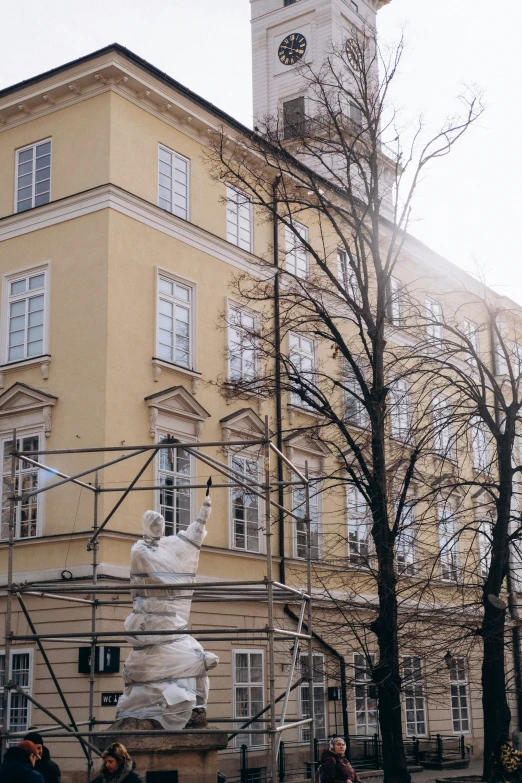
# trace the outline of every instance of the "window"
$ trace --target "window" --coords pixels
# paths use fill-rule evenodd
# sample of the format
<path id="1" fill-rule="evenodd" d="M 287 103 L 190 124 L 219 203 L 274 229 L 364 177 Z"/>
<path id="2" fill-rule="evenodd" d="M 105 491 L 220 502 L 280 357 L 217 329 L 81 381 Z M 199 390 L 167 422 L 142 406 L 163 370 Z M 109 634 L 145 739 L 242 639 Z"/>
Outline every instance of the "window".
<path id="1" fill-rule="evenodd" d="M 232 306 L 229 310 L 228 321 L 229 325 L 228 334 L 229 344 L 228 348 L 229 360 L 229 378 L 233 381 L 250 381 L 256 377 L 256 345 L 257 317 L 252 313 Z"/>
<path id="2" fill-rule="evenodd" d="M 402 285 L 400 280 L 394 277 L 390 277 L 388 287 L 387 314 L 389 321 L 394 325 L 401 325 L 403 322 L 403 309 Z"/>
<path id="3" fill-rule="evenodd" d="M 192 288 L 160 274 L 158 284 L 159 295 L 158 310 L 158 358 L 187 367 L 191 367 L 191 315 L 193 295 Z"/>
<path id="4" fill-rule="evenodd" d="M 164 209 L 185 220 L 189 220 L 189 160 L 164 146 L 159 145 L 159 206 Z"/>
<path id="5" fill-rule="evenodd" d="M 441 574 L 441 578 L 446 581 L 456 582 L 458 578 L 460 561 L 458 549 L 457 526 L 455 515 L 456 511 L 454 502 L 449 499 L 440 503 L 437 508 L 438 518 L 439 541 Z"/>
<path id="6" fill-rule="evenodd" d="M 430 298 L 426 298 L 426 305 L 427 327 L 427 334 L 430 341 L 438 347 L 440 347 L 443 340 L 444 333 L 442 320 L 443 316 L 442 307 L 440 303 Z"/>
<path id="7" fill-rule="evenodd" d="M 406 441 L 410 439 L 411 431 L 411 390 L 410 385 L 406 379 L 402 378 L 398 378 L 393 380 L 390 386 L 389 399 L 391 431 L 392 435 L 396 440 Z"/>
<path id="8" fill-rule="evenodd" d="M 226 191 L 227 240 L 237 246 L 252 253 L 253 244 L 252 242 L 253 236 L 253 212 L 252 201 L 247 195 L 227 184 Z"/>
<path id="9" fill-rule="evenodd" d="M 471 348 L 477 356 L 480 356 L 479 343 L 478 325 L 469 320 L 465 319 L 463 325 L 463 332 L 465 336 L 469 341 L 471 345 Z M 469 353 L 469 347 L 467 347 L 467 361 L 470 366 L 476 367 L 477 363 L 475 357 Z"/>
<path id="10" fill-rule="evenodd" d="M 10 651 L 11 663 L 11 680 L 21 687 L 27 694 L 31 695 L 32 688 L 33 650 L 15 650 Z M 30 725 L 31 707 L 30 703 L 24 695 L 11 690 L 8 697 L 9 731 L 16 732 L 27 732 Z M 3 690 L 6 674 L 6 660 L 4 651 L 0 651 L 0 690 Z M 2 720 L 2 706 L 0 702 L 0 720 Z"/>
<path id="11" fill-rule="evenodd" d="M 450 664 L 451 707 L 452 711 L 453 732 L 461 734 L 470 732 L 470 727 L 466 665 L 465 657 L 452 657 Z"/>
<path id="12" fill-rule="evenodd" d="M 293 382 L 297 389 L 302 389 L 307 396 L 312 396 L 315 379 L 315 344 L 313 340 L 301 335 L 294 334 L 290 334 L 289 339 L 290 353 L 289 357 L 291 365 L 289 369 L 291 374 L 297 376 Z M 298 392 L 294 391 L 291 395 L 291 404 L 299 406 L 306 407 L 307 403 L 303 400 Z M 312 391 L 307 391 L 310 385 Z"/>
<path id="13" fill-rule="evenodd" d="M 190 455 L 183 449 L 171 448 L 173 449 L 160 449 L 159 454 L 159 485 L 166 488 L 160 490 L 160 512 L 165 518 L 165 535 L 174 535 L 188 527 L 192 520 L 191 513 L 191 495 L 189 489 L 174 488 L 190 484 L 191 468 Z M 159 442 L 168 442 L 168 438 L 162 438 Z"/>
<path id="14" fill-rule="evenodd" d="M 491 561 L 491 553 L 493 529 L 493 525 L 490 521 L 482 520 L 480 522 L 478 537 L 479 541 L 480 569 L 481 576 L 486 579 L 489 573 L 489 569 Z"/>
<path id="15" fill-rule="evenodd" d="M 300 521 L 296 520 L 296 539 L 295 556 L 298 558 L 307 558 L 306 524 L 305 520 L 306 514 L 306 495 L 305 488 L 297 486 L 293 490 L 293 512 L 304 521 Z M 310 486 L 310 537 L 311 559 L 318 560 L 320 556 L 319 535 L 319 518 L 320 514 L 319 503 L 319 495 L 320 489 L 317 482 L 312 482 Z"/>
<path id="16" fill-rule="evenodd" d="M 403 659 L 403 685 L 405 701 L 406 721 L 406 730 L 407 736 L 422 736 L 426 735 L 426 714 L 422 670 L 422 660 L 418 657 L 405 656 Z"/>
<path id="17" fill-rule="evenodd" d="M 359 307 L 361 306 L 362 302 L 360 290 L 355 272 L 351 267 L 349 263 L 347 254 L 345 250 L 338 249 L 337 253 L 338 259 L 338 280 L 342 285 L 348 297 Z"/>
<path id="18" fill-rule="evenodd" d="M 432 408 L 433 416 L 433 425 L 434 451 L 441 457 L 453 460 L 456 458 L 456 446 L 453 429 L 452 414 L 452 409 L 450 404 L 448 398 L 443 395 L 435 395 L 433 398 Z"/>
<path id="19" fill-rule="evenodd" d="M 325 682 L 324 655 L 317 653 L 313 653 L 312 659 L 313 663 L 313 699 L 315 726 L 315 738 L 325 738 L 327 733 L 326 720 L 325 697 Z M 299 686 L 299 711 L 300 719 L 304 719 L 310 717 L 309 696 L 309 682 L 305 682 Z M 301 677 L 309 678 L 309 658 L 307 654 L 300 654 L 300 663 Z M 310 726 L 306 725 L 301 728 L 301 740 L 304 742 L 310 740 Z"/>
<path id="20" fill-rule="evenodd" d="M 264 706 L 264 671 L 263 650 L 233 650 L 233 684 L 234 718 L 238 720 L 237 728 L 260 712 Z M 251 734 L 240 734 L 235 738 L 236 746 L 247 745 L 258 745 L 263 744 L 264 734 L 255 735 Z M 252 730 L 262 728 L 262 724 L 257 722 L 250 725 L 247 729 Z"/>
<path id="21" fill-rule="evenodd" d="M 348 544 L 348 555 L 350 564 L 368 569 L 370 563 L 371 539 L 371 519 L 369 507 L 362 493 L 356 487 L 350 486 L 347 489 Z"/>
<path id="22" fill-rule="evenodd" d="M 15 533 L 15 539 L 22 539 L 36 537 L 40 535 L 41 522 L 40 517 L 41 496 L 37 495 L 25 499 L 21 502 L 16 504 Z M 2 441 L 2 456 L 3 474 L 1 538 L 6 540 L 9 536 L 9 526 L 10 503 L 8 499 L 10 492 L 10 483 L 13 441 L 7 438 Z M 27 493 L 39 488 L 39 469 L 21 460 L 16 461 L 15 494 Z M 38 434 L 21 436 L 17 441 L 17 450 L 38 452 L 41 438 Z"/>
<path id="23" fill-rule="evenodd" d="M 369 423 L 369 419 L 368 412 L 366 408 L 361 387 L 354 370 L 350 364 L 343 358 L 342 376 L 342 380 L 344 395 L 344 413 L 345 419 L 354 425 L 363 429 L 367 427 Z M 364 377 L 364 371 L 359 362 L 358 365 Z"/>
<path id="24" fill-rule="evenodd" d="M 399 573 L 404 575 L 411 576 L 415 575 L 416 570 L 417 530 L 415 518 L 415 508 L 414 504 L 410 502 L 406 502 L 403 506 L 402 515 L 397 541 L 396 550 L 397 568 Z"/>
<path id="25" fill-rule="evenodd" d="M 48 140 L 17 151 L 16 180 L 16 212 L 22 212 L 28 209 L 50 203 L 51 161 L 51 141 Z"/>
<path id="26" fill-rule="evenodd" d="M 232 503 L 233 548 L 254 552 L 260 552 L 260 539 L 259 498 L 255 493 L 250 493 L 242 487 L 235 487 L 231 491 Z M 236 455 L 231 458 L 231 468 L 245 477 L 245 483 L 259 480 L 259 467 L 257 459 Z"/>
<path id="27" fill-rule="evenodd" d="M 19 361 L 43 355 L 46 350 L 46 336 L 45 332 L 46 306 L 47 271 L 41 269 L 33 273 L 9 278 L 7 282 L 7 295 L 6 356 L 7 362 Z"/>
<path id="28" fill-rule="evenodd" d="M 363 116 L 361 108 L 354 103 L 350 101 L 349 108 L 349 114 L 350 118 L 357 127 L 361 128 L 363 123 Z"/>
<path id="29" fill-rule="evenodd" d="M 304 132 L 305 126 L 305 99 L 303 95 L 294 99 L 283 102 L 283 139 L 290 139 L 300 135 Z"/>
<path id="30" fill-rule="evenodd" d="M 356 734 L 365 736 L 378 734 L 378 712 L 377 691 L 376 687 L 372 682 L 371 675 L 369 671 L 366 657 L 361 654 L 354 654 L 354 683 L 356 715 Z M 371 664 L 373 667 L 374 661 L 374 655 L 371 656 Z"/>
<path id="31" fill-rule="evenodd" d="M 482 473 L 488 472 L 490 467 L 488 431 L 483 421 L 478 417 L 473 417 L 471 423 L 470 431 L 472 451 L 473 466 L 476 471 Z"/>
<path id="32" fill-rule="evenodd" d="M 299 278 L 306 279 L 308 276 L 308 256 L 306 248 L 302 243 L 308 241 L 308 231 L 306 227 L 296 223 L 293 223 L 294 230 L 288 226 L 285 227 L 286 263 L 286 270 L 291 274 Z"/>

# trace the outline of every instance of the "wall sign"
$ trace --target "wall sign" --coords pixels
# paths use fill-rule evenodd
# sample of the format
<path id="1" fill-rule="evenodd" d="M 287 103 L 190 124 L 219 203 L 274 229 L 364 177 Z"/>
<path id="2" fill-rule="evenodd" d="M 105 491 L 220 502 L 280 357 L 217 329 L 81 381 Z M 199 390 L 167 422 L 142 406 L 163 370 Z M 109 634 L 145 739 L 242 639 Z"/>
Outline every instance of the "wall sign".
<path id="1" fill-rule="evenodd" d="M 124 694 L 120 693 L 101 693 L 101 707 L 110 706 L 117 706 L 120 697 Z"/>

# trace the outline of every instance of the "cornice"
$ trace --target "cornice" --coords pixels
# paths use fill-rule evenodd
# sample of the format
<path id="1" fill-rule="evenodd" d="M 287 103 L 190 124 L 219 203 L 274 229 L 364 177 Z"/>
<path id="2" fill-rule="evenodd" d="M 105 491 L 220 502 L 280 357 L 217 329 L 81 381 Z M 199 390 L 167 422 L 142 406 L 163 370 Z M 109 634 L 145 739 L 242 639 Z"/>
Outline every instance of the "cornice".
<path id="1" fill-rule="evenodd" d="M 112 184 L 105 184 L 94 189 L 70 196 L 35 209 L 5 217 L 0 220 L 0 242 L 10 240 L 23 235 L 106 209 L 111 209 L 193 247 L 213 257 L 250 274 L 259 277 L 267 276 L 269 272 L 259 258 L 194 224 L 184 220 L 139 197 Z"/>

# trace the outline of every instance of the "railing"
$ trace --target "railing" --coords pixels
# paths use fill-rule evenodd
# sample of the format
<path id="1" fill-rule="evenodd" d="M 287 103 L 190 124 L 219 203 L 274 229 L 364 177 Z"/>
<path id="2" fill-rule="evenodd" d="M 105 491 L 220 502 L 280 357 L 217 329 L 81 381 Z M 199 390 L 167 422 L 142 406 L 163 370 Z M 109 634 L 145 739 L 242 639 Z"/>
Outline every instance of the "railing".
<path id="1" fill-rule="evenodd" d="M 226 775 L 227 783 L 271 783 L 269 779 L 270 762 L 268 745 L 250 746 L 243 744 L 239 748 L 220 751 L 218 755 L 220 771 Z M 413 737 L 404 739 L 405 754 L 408 766 L 422 766 L 423 762 L 427 764 L 462 760 L 466 760 L 466 750 L 463 736 L 446 736 L 438 734 L 431 737 Z M 310 767 L 309 744 L 297 741 L 281 741 L 278 763 L 278 783 L 295 783 L 311 779 Z M 357 772 L 382 769 L 382 753 L 381 740 L 378 735 L 369 735 L 351 736 L 346 738 L 347 756 Z M 328 738 L 319 738 L 314 741 L 316 763 L 320 763 L 322 749 L 328 745 Z"/>

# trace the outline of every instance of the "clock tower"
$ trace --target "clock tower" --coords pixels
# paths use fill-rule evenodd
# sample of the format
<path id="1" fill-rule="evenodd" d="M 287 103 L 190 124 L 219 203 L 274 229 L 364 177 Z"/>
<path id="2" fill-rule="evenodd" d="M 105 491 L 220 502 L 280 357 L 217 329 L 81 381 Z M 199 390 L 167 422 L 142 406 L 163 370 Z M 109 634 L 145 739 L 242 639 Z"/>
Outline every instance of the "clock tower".
<path id="1" fill-rule="evenodd" d="M 375 27 L 377 11 L 392 0 L 250 0 L 252 9 L 253 95 L 254 122 L 268 116 L 282 116 L 286 113 L 297 113 L 305 111 L 306 85 L 299 73 L 299 63 L 306 62 L 318 68 L 326 58 L 332 46 L 341 43 L 359 31 Z"/>

